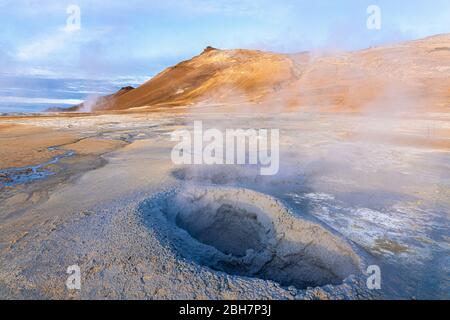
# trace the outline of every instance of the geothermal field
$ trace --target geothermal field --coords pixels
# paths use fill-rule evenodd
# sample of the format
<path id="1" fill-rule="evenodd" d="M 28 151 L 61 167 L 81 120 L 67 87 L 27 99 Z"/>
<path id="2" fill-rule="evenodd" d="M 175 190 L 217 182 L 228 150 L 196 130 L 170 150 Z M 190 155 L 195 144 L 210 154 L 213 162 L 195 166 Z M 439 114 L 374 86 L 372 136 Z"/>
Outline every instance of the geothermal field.
<path id="1" fill-rule="evenodd" d="M 450 247 L 450 35 L 441 35 L 425 39 L 348 53 L 287 55 L 247 50 L 221 50 L 209 47 L 198 56 L 167 69 L 137 88 L 125 87 L 116 93 L 66 109 L 32 115 L 5 115 L 0 118 L 0 298 L 39 299 L 449 299 Z M 195 122 L 201 122 L 204 129 L 279 130 L 278 169 L 275 174 L 262 175 L 260 163 L 209 164 L 205 163 L 175 164 L 172 155 L 175 145 L 172 132 L 193 132 Z M 81 290 L 67 290 L 67 268 L 75 264 L 81 271 Z M 380 271 L 380 284 L 369 286 L 374 268 Z M 241 146 L 248 157 L 250 141 Z M 195 157 L 195 149 L 183 151 Z"/>

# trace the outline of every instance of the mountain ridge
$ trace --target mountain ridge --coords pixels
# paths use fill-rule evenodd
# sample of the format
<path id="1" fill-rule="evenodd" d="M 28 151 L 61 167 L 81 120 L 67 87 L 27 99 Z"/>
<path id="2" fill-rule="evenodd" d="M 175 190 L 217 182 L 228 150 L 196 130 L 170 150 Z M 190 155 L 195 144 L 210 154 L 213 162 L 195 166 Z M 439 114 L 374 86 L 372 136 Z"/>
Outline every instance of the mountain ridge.
<path id="1" fill-rule="evenodd" d="M 128 110 L 150 110 L 156 107 L 187 106 L 199 103 L 229 103 L 235 101 L 253 104 L 276 103 L 288 108 L 313 107 L 334 110 L 361 110 L 372 104 L 383 104 L 386 99 L 390 101 L 411 99 L 416 105 L 422 105 L 419 109 L 448 111 L 450 98 L 450 33 L 417 40 L 337 54 L 318 54 L 307 52 L 296 54 L 281 54 L 256 50 L 239 49 L 223 50 L 207 46 L 200 55 L 179 63 L 164 70 L 140 86 L 131 90 L 120 90 L 114 94 L 100 98 L 88 108 L 93 111 Z M 79 111 L 86 110 L 86 103 L 73 107 L 67 111 Z"/>

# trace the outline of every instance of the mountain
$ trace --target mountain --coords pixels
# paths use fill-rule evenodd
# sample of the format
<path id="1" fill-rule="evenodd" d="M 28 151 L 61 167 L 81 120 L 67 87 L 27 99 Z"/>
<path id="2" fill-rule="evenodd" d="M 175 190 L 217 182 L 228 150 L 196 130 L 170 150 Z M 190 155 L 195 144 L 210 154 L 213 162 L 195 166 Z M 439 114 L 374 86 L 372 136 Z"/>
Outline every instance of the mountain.
<path id="1" fill-rule="evenodd" d="M 139 87 L 122 95 L 105 100 L 100 100 L 95 106 L 95 110 L 121 110 L 145 106 L 166 105 L 185 105 L 205 100 L 223 101 L 227 96 L 239 94 L 251 101 L 261 99 L 289 82 L 296 80 L 295 68 L 294 63 L 288 56 L 251 50 L 219 50 L 208 46 L 202 54 L 190 60 L 182 62 L 165 70 Z"/>
<path id="2" fill-rule="evenodd" d="M 199 55 L 165 70 L 137 88 L 124 88 L 112 95 L 69 109 L 73 111 L 86 110 L 86 104 L 89 110 L 99 111 L 110 110 L 150 110 L 156 107 L 185 106 L 197 103 L 241 103 L 298 108 L 304 107 L 351 111 L 375 108 L 397 108 L 394 110 L 435 111 L 450 111 L 450 33 L 424 39 L 352 52 L 308 52 L 290 55 L 251 50 L 224 50 L 208 47 Z"/>

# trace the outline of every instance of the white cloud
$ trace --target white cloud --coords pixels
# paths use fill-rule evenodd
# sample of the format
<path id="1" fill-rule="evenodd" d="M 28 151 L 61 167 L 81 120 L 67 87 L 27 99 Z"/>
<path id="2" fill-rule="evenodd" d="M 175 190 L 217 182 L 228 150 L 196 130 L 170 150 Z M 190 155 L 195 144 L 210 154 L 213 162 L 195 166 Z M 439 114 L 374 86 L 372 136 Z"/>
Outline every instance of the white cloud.
<path id="1" fill-rule="evenodd" d="M 0 96 L 0 101 L 3 103 L 7 102 L 8 103 L 14 103 L 35 104 L 55 104 L 74 105 L 79 104 L 83 102 L 83 100 L 75 99 L 61 99 L 39 98 L 17 97 L 11 96 Z"/>
<path id="2" fill-rule="evenodd" d="M 65 28 L 61 28 L 56 30 L 54 34 L 39 35 L 26 45 L 19 47 L 16 54 L 16 58 L 21 61 L 30 61 L 44 59 L 48 59 L 50 55 L 58 53 L 58 54 L 62 54 L 66 53 L 70 56 L 74 52 L 79 49 L 80 45 L 99 39 L 110 31 L 106 29 L 94 31 L 89 30 L 89 32 L 85 30 L 71 31 Z"/>
<path id="3" fill-rule="evenodd" d="M 50 35 L 40 36 L 29 43 L 19 48 L 17 54 L 17 58 L 20 60 L 30 60 L 43 58 L 56 51 L 57 51 L 65 46 L 65 43 L 70 35 L 66 32 L 57 31 L 54 35 Z"/>

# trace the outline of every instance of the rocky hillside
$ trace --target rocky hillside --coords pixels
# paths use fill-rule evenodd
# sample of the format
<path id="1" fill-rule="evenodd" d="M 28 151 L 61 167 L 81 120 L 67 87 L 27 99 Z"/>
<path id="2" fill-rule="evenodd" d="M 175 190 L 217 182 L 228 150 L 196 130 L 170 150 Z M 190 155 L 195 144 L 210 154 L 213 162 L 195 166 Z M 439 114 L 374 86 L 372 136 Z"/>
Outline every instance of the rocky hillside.
<path id="1" fill-rule="evenodd" d="M 207 47 L 200 55 L 169 68 L 137 88 L 124 88 L 115 94 L 99 99 L 87 108 L 95 111 L 110 110 L 148 110 L 158 106 L 186 106 L 200 102 L 229 103 L 245 101 L 249 103 L 273 105 L 290 108 L 306 107 L 353 111 L 374 108 L 378 109 L 393 108 L 397 110 L 432 111 L 450 111 L 450 33 L 410 42 L 345 53 L 305 53 L 290 55 L 248 50 L 223 50 Z M 78 111 L 86 111 L 86 104 L 70 109 Z"/>

